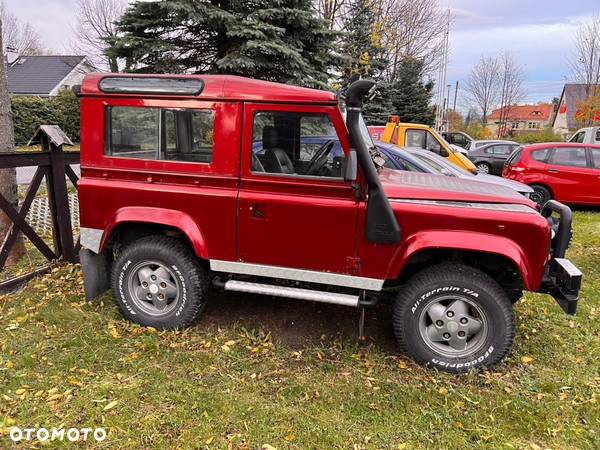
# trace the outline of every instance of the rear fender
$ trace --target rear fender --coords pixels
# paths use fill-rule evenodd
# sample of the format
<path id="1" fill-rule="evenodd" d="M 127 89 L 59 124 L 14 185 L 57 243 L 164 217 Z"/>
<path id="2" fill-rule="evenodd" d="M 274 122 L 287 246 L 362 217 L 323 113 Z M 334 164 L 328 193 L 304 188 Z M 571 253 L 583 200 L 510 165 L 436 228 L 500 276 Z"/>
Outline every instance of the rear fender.
<path id="1" fill-rule="evenodd" d="M 536 278 L 521 247 L 511 239 L 500 236 L 474 232 L 434 230 L 415 233 L 407 238 L 394 255 L 390 268 L 388 279 L 394 279 L 398 278 L 402 270 L 414 255 L 427 250 L 449 250 L 486 253 L 498 255 L 511 261 L 519 271 L 526 288 L 530 290 L 535 290 L 540 282 Z"/>
<path id="2" fill-rule="evenodd" d="M 187 214 L 179 211 L 162 208 L 148 207 L 125 207 L 117 210 L 105 229 L 100 246 L 102 252 L 105 248 L 107 243 L 113 232 L 119 225 L 127 223 L 144 223 L 168 226 L 179 230 L 188 238 L 196 255 L 201 258 L 208 259 L 209 255 L 205 240 L 200 229 L 195 221 Z"/>

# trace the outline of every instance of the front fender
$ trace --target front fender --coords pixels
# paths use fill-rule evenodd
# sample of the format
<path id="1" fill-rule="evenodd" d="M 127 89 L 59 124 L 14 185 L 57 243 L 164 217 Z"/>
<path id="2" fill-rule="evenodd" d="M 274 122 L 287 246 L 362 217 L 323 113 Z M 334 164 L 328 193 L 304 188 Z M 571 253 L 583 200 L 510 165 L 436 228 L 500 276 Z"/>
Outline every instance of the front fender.
<path id="1" fill-rule="evenodd" d="M 514 241 L 506 237 L 475 232 L 463 231 L 432 230 L 419 232 L 408 237 L 395 253 L 390 268 L 387 279 L 396 279 L 411 258 L 418 253 L 428 250 L 452 250 L 487 253 L 501 256 L 511 261 L 519 271 L 527 290 L 536 290 L 541 277 L 533 271 L 521 247 Z"/>
<path id="2" fill-rule="evenodd" d="M 169 226 L 177 229 L 183 233 L 189 240 L 196 255 L 204 259 L 209 259 L 209 254 L 206 242 L 198 225 L 188 214 L 179 211 L 162 208 L 150 207 L 123 207 L 116 211 L 105 228 L 99 249 L 103 251 L 113 231 L 120 225 L 127 223 L 144 223 Z"/>

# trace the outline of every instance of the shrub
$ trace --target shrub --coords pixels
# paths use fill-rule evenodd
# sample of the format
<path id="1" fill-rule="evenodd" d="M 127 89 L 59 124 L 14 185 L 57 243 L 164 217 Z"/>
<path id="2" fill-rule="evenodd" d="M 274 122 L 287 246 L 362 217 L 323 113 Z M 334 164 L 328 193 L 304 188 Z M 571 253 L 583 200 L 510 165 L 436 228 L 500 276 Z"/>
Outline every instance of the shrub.
<path id="1" fill-rule="evenodd" d="M 543 130 L 538 132 L 534 132 L 525 134 L 516 134 L 507 138 L 517 142 L 525 144 L 539 143 L 550 142 L 562 142 L 562 136 L 554 132 L 553 128 L 548 127 Z"/>
<path id="2" fill-rule="evenodd" d="M 63 90 L 55 97 L 43 98 L 39 97 L 15 96 L 11 98 L 11 106 L 12 110 L 15 136 L 15 141 L 17 145 L 25 145 L 39 126 L 44 124 L 53 125 L 59 125 L 62 129 L 72 141 L 78 142 L 80 138 L 80 109 L 79 100 L 73 92 L 69 90 Z"/>

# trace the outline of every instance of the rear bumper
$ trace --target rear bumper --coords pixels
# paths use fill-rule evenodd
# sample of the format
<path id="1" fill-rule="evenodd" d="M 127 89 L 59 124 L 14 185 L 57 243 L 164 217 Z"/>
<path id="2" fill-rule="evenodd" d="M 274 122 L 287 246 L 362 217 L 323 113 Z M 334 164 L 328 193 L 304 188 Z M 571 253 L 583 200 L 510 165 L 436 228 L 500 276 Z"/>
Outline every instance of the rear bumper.
<path id="1" fill-rule="evenodd" d="M 565 258 L 566 251 L 570 244 L 572 233 L 571 229 L 572 221 L 572 214 L 570 208 L 552 199 L 543 208 L 542 215 L 547 218 L 555 233 L 551 247 L 551 258 L 546 267 L 545 275 L 539 292 L 547 293 L 553 296 L 565 313 L 573 315 L 577 310 L 579 291 L 581 287 L 582 273 L 571 261 Z M 552 217 L 552 213 L 558 213 L 558 218 Z"/>

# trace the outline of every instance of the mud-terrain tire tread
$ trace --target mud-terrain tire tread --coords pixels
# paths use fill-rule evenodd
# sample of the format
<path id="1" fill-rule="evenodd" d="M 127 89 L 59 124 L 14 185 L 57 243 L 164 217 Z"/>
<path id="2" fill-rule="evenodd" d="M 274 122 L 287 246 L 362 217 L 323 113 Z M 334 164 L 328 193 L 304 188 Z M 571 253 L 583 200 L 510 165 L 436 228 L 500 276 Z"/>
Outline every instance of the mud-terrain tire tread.
<path id="1" fill-rule="evenodd" d="M 124 317 L 129 320 L 145 326 L 151 326 L 158 329 L 182 329 L 188 327 L 197 321 L 206 305 L 207 294 L 209 283 L 208 276 L 205 269 L 201 266 L 199 260 L 183 242 L 175 238 L 162 235 L 151 235 L 139 239 L 130 243 L 127 247 L 123 248 L 113 266 L 111 281 L 113 297 Z M 179 316 L 162 319 L 160 324 L 152 324 L 145 320 L 140 321 L 139 318 L 145 319 L 143 314 L 131 315 L 119 297 L 118 279 L 124 263 L 129 259 L 133 259 L 131 254 L 149 252 L 148 258 L 154 258 L 161 259 L 161 254 L 179 266 L 188 286 L 188 294 L 187 303 Z"/>
<path id="2" fill-rule="evenodd" d="M 472 267 L 459 263 L 451 263 L 447 262 L 426 268 L 414 275 L 402 288 L 395 302 L 393 312 L 393 326 L 396 339 L 401 353 L 409 355 L 417 362 L 428 367 L 432 367 L 431 363 L 416 352 L 414 339 L 422 339 L 417 335 L 405 337 L 404 313 L 410 313 L 409 305 L 429 286 L 446 281 L 470 285 L 477 285 L 481 291 L 487 293 L 500 309 L 502 315 L 502 319 L 507 325 L 506 333 L 501 343 L 495 343 L 499 349 L 493 353 L 490 359 L 483 364 L 471 367 L 477 370 L 484 368 L 490 368 L 499 363 L 510 350 L 514 342 L 516 330 L 514 315 L 511 302 L 507 295 L 500 285 L 488 275 Z M 439 368 L 454 373 L 464 373 L 470 369 Z"/>

